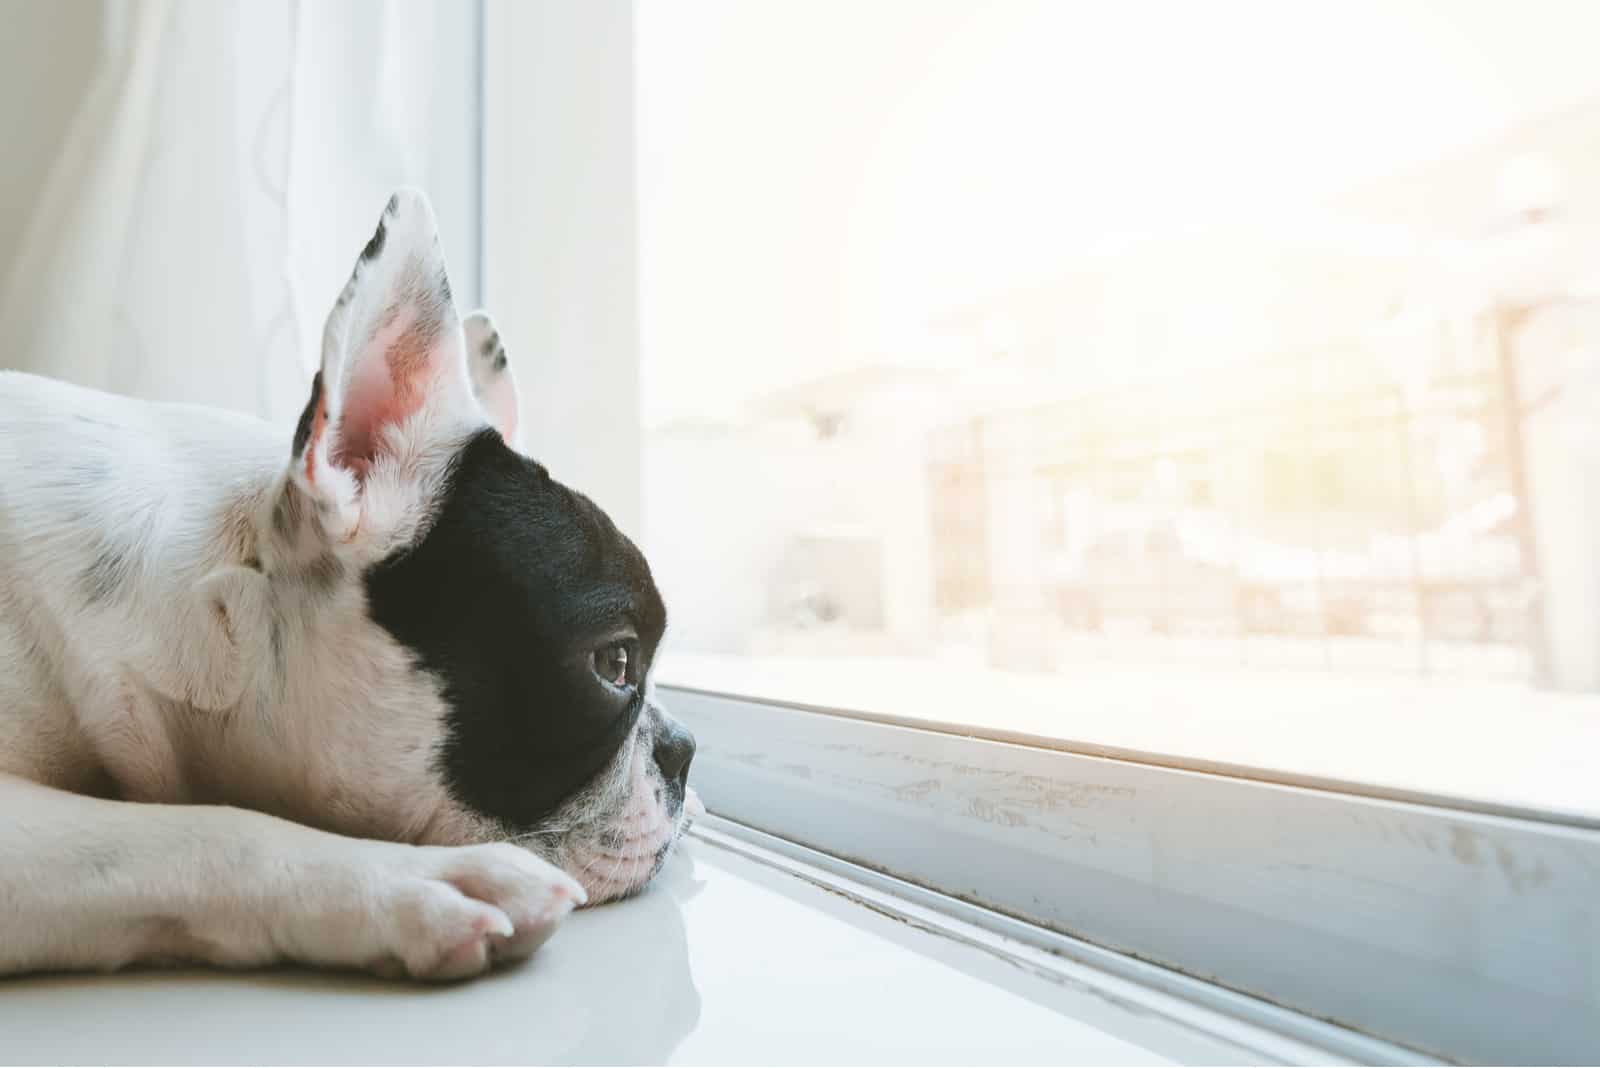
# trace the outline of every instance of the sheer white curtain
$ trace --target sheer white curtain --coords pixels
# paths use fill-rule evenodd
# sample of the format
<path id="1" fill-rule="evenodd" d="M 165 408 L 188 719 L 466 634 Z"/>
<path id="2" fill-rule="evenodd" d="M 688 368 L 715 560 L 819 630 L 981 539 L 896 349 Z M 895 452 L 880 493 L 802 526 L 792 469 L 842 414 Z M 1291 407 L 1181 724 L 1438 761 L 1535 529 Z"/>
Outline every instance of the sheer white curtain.
<path id="1" fill-rule="evenodd" d="M 73 92 L 79 101 L 62 136 L 20 140 L 55 147 L 36 187 L 16 193 L 6 210 L 22 213 L 15 243 L 0 254 L 0 365 L 148 398 L 223 405 L 280 420 L 297 414 L 315 365 L 321 321 L 394 186 L 407 183 L 427 189 L 435 201 L 456 290 L 467 299 L 478 293 L 478 8 L 474 3 L 364 1 L 261 3 L 202 0 L 108 0 L 86 13 L 83 0 L 68 0 L 56 12 L 100 31 L 88 86 L 23 84 L 27 70 L 0 68 L 4 93 Z M 46 37 L 48 15 L 26 20 L 21 32 Z M 12 109 L 7 122 L 25 124 L 28 114 Z"/>

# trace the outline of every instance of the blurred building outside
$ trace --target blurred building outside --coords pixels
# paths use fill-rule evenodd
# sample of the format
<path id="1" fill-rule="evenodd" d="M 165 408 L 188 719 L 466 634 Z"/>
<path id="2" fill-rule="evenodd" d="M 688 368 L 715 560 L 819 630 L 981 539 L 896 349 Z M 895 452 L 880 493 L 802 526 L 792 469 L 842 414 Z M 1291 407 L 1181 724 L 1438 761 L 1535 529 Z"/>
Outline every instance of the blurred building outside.
<path id="1" fill-rule="evenodd" d="M 1270 217 L 1066 254 L 1056 283 L 978 307 L 953 309 L 905 349 L 766 394 L 730 416 L 651 427 L 646 446 L 648 548 L 674 610 L 674 647 L 696 652 L 840 657 L 891 654 L 1022 671 L 1055 671 L 1086 662 L 1171 663 L 1530 681 L 1561 690 L 1600 691 L 1600 105 L 1591 105 L 1293 217 Z M 717 574 L 714 588 L 684 580 Z"/>

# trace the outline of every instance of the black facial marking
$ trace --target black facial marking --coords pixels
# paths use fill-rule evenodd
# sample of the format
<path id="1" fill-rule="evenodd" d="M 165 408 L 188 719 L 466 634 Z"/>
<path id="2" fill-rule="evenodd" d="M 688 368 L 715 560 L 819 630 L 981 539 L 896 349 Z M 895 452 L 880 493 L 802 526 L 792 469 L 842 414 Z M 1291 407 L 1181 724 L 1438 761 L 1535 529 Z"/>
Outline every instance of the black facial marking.
<path id="1" fill-rule="evenodd" d="M 609 764 L 644 708 L 642 682 L 665 627 L 664 608 L 642 555 L 593 502 L 550 479 L 544 468 L 509 449 L 497 433 L 485 430 L 462 449 L 432 525 L 418 543 L 375 566 L 365 576 L 371 615 L 440 680 L 450 710 L 449 733 L 438 763 L 453 794 L 466 805 L 522 831 L 530 828 Z M 630 690 L 609 687 L 592 673 L 593 652 L 626 634 L 638 639 L 641 684 Z"/>
<path id="2" fill-rule="evenodd" d="M 307 444 L 317 410 L 321 401 L 323 384 L 322 373 L 320 370 L 314 375 L 310 398 L 299 419 L 293 440 L 292 455 L 296 457 L 300 456 Z"/>
<path id="3" fill-rule="evenodd" d="M 392 216 L 396 215 L 399 201 L 398 194 L 392 194 L 386 203 L 385 214 Z"/>

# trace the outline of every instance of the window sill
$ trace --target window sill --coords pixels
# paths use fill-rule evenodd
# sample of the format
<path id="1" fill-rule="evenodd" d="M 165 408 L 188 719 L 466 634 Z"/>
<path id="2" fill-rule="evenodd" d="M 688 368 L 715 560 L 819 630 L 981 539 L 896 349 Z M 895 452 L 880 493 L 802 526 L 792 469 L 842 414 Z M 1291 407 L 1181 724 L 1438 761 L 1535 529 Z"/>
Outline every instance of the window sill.
<path id="1" fill-rule="evenodd" d="M 746 1063 L 1154 1063 L 1329 1062 L 1339 1055 L 1087 965 L 1058 957 L 776 853 L 732 835 L 708 829 L 691 842 L 651 891 L 632 901 L 576 915 L 532 963 L 474 983 L 428 988 L 301 972 L 238 974 L 148 972 L 104 977 L 48 977 L 6 982 L 0 1001 L 5 1060 L 42 1063 L 635 1062 Z M 1407 1059 L 1409 1054 L 1372 1044 L 1363 1060 Z"/>
<path id="2" fill-rule="evenodd" d="M 655 668 L 657 686 L 744 698 L 859 718 L 1204 772 L 1600 829 L 1600 777 L 1593 774 L 1591 754 L 1600 751 L 1600 723 L 1592 696 L 1538 691 L 1519 684 L 1373 677 L 1355 679 L 1287 670 L 1252 672 L 1182 664 L 1098 663 L 1075 664 L 1067 674 L 1027 675 L 953 663 L 885 657 L 824 658 L 670 653 Z"/>
<path id="3" fill-rule="evenodd" d="M 1278 1008 L 1461 1061 L 1581 1060 L 1597 1041 L 1592 930 L 1600 834 L 1592 829 L 1274 781 L 1267 776 L 1205 771 L 1063 743 L 1011 744 L 951 725 L 715 695 L 680 688 L 671 670 L 657 693 L 697 734 L 696 779 L 712 812 L 773 836 L 1018 921 L 1022 932 L 1040 930 L 1185 974 L 1209 989 L 1226 987 Z"/>

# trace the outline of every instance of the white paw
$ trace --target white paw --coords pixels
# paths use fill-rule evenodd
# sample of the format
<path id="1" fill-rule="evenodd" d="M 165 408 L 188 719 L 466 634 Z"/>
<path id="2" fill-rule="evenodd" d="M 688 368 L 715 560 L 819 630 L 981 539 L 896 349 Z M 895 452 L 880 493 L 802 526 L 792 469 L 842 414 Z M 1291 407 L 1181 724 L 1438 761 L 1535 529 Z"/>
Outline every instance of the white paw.
<path id="1" fill-rule="evenodd" d="M 581 886 L 567 874 L 524 849 L 504 843 L 462 847 L 410 847 L 401 861 L 379 875 L 373 920 L 380 951 L 360 963 L 376 973 L 432 980 L 453 980 L 480 974 L 497 962 L 524 959 L 547 940 L 564 917 L 587 898 Z"/>

